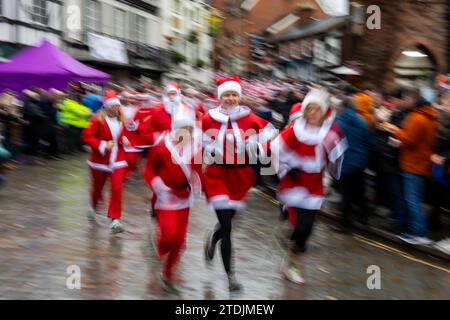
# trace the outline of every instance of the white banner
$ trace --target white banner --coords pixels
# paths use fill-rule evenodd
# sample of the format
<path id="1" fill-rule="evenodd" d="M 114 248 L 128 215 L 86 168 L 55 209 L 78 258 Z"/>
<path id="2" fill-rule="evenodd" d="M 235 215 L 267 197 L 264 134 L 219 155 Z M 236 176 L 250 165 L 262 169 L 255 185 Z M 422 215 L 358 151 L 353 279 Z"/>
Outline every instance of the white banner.
<path id="1" fill-rule="evenodd" d="M 65 21 L 64 25 L 66 32 L 66 37 L 71 40 L 82 41 L 81 24 L 81 11 L 80 0 L 68 0 L 64 8 L 64 13 L 65 11 L 64 17 L 65 17 L 64 21 Z"/>
<path id="2" fill-rule="evenodd" d="M 127 49 L 125 43 L 116 39 L 92 33 L 88 33 L 88 42 L 91 56 L 98 59 L 111 61 L 126 64 L 128 64 Z"/>

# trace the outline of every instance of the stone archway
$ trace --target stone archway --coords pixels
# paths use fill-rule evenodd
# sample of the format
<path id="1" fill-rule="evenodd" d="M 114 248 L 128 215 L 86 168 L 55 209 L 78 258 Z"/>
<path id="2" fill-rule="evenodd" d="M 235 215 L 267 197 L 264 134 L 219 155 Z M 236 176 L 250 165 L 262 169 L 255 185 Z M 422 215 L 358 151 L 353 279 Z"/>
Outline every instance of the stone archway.
<path id="1" fill-rule="evenodd" d="M 398 61 L 400 60 L 403 55 L 403 51 L 412 50 L 422 51 L 429 56 L 433 65 L 435 70 L 439 73 L 444 73 L 447 67 L 445 57 L 442 53 L 442 50 L 439 50 L 435 42 L 431 39 L 415 36 L 409 37 L 401 37 L 398 42 L 395 48 L 390 55 L 389 61 L 385 67 L 386 72 L 383 77 L 383 85 L 387 88 L 391 89 L 395 87 L 396 77 L 394 70 Z"/>
<path id="2" fill-rule="evenodd" d="M 437 65 L 436 60 L 432 53 L 423 45 L 416 45 L 418 46 L 404 48 L 393 66 L 394 79 L 395 85 L 410 86 L 421 88 L 431 88 L 433 85 L 433 81 L 437 72 Z"/>

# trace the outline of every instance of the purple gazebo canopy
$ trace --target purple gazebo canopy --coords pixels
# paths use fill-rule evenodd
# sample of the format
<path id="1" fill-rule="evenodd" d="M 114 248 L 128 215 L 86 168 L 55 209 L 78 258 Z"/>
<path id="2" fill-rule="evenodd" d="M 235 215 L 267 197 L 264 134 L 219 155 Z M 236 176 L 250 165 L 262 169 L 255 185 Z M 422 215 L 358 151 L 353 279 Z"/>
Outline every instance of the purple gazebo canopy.
<path id="1" fill-rule="evenodd" d="M 78 82 L 84 82 L 101 84 L 105 83 L 110 79 L 110 75 L 85 65 L 73 58 L 68 54 L 55 46 L 45 39 L 38 47 L 29 47 L 12 56 L 10 62 L 0 64 L 0 92 L 9 89 L 20 92 L 24 89 L 32 87 L 37 87 L 45 89 L 53 88 L 63 90 L 67 88 L 69 82 L 73 81 Z"/>

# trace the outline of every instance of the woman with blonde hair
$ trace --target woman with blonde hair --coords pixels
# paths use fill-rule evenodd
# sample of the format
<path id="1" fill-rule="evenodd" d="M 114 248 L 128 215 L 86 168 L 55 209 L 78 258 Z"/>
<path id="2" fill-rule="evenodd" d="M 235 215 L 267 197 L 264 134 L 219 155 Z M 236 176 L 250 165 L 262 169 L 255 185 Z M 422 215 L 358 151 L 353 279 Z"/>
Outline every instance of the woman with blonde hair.
<path id="1" fill-rule="evenodd" d="M 120 111 L 121 104 L 118 98 L 114 96 L 110 96 L 105 98 L 102 109 L 97 114 L 91 118 L 89 125 L 83 132 L 82 136 L 85 143 L 91 147 L 92 151 L 90 158 L 87 162 L 91 170 L 91 204 L 94 215 L 97 213 L 97 207 L 99 202 L 102 198 L 102 191 L 107 179 L 109 178 L 111 188 L 108 209 L 108 216 L 112 221 L 110 226 L 112 234 L 124 231 L 120 221 L 122 213 L 122 194 L 127 165 L 124 148 L 130 145 L 128 139 L 123 136 L 124 124 L 123 117 Z"/>
<path id="2" fill-rule="evenodd" d="M 339 179 L 344 153 L 347 148 L 347 141 L 335 123 L 330 108 L 330 97 L 327 91 L 313 89 L 306 96 L 302 103 L 302 116 L 290 125 L 286 127 L 283 131 L 271 144 L 272 162 L 280 179 L 277 195 L 279 200 L 287 209 L 293 230 L 288 257 L 283 266 L 283 271 L 288 280 L 298 284 L 304 284 L 304 279 L 298 267 L 298 255 L 306 250 L 307 241 L 313 229 L 316 214 L 321 208 L 324 198 L 324 191 L 323 176 L 326 169 L 335 179 Z"/>

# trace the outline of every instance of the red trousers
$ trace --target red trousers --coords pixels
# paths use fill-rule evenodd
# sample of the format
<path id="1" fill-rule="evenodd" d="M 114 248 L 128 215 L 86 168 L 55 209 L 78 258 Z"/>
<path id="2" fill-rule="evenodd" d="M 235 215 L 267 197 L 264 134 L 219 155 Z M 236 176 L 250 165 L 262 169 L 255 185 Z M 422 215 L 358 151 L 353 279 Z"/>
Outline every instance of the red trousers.
<path id="1" fill-rule="evenodd" d="M 128 165 L 127 170 L 127 179 L 131 179 L 132 176 L 135 171 L 139 160 L 142 156 L 142 153 L 140 152 L 126 152 L 125 154 L 125 158 L 127 162 Z"/>
<path id="2" fill-rule="evenodd" d="M 189 208 L 179 210 L 156 210 L 158 227 L 156 236 L 157 250 L 161 261 L 165 261 L 163 273 L 166 279 L 171 282 L 173 278 L 174 269 L 180 258 L 185 245 L 187 231 L 189 212 Z"/>
<path id="3" fill-rule="evenodd" d="M 110 196 L 108 208 L 108 217 L 115 219 L 120 219 L 122 212 L 122 198 L 123 186 L 126 172 L 128 168 L 119 168 L 111 173 L 93 169 L 91 169 L 91 204 L 92 208 L 96 209 L 99 202 L 102 198 L 102 191 L 107 180 L 109 177 L 110 183 Z"/>

